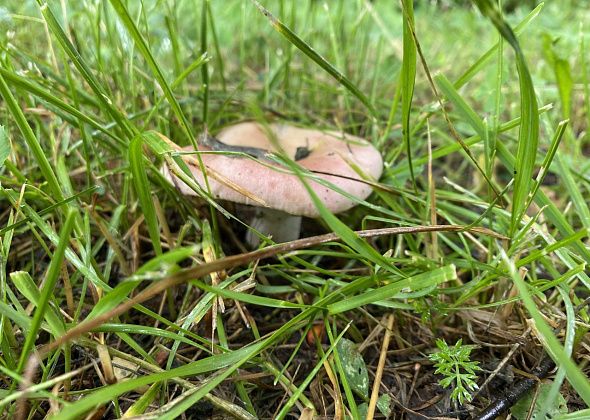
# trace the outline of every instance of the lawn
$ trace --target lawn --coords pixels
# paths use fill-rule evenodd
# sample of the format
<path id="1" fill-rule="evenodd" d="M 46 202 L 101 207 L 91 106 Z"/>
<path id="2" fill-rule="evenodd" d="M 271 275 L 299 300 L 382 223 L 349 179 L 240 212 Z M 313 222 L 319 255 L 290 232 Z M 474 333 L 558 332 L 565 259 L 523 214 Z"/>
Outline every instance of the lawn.
<path id="1" fill-rule="evenodd" d="M 590 418 L 589 262 L 590 196 L 590 88 L 589 77 L 590 9 L 580 1 L 550 0 L 537 6 L 521 3 L 502 12 L 494 0 L 455 1 L 285 0 L 89 0 L 35 1 L 3 0 L 0 11 L 0 418 L 37 418 L 408 418 Z M 278 206 L 309 203 L 297 237 L 275 242 L 257 219 L 273 190 L 304 191 L 302 198 L 277 198 Z M 304 139 L 302 159 L 278 147 L 277 124 L 315 130 L 338 140 L 312 169 L 304 167 L 312 134 Z M 209 151 L 233 126 L 254 122 L 267 137 L 268 147 L 251 150 L 248 138 L 231 148 Z M 239 161 L 268 170 L 258 180 L 280 174 L 283 180 L 254 194 L 230 166 Z M 384 161 L 373 168 L 342 156 L 359 148 L 374 148 Z M 231 187 L 250 206 L 219 198 L 217 183 Z M 325 197 L 329 195 L 351 202 L 338 215 Z M 345 164 L 336 177 L 326 165 L 335 158 Z M 349 183 L 368 193 L 363 195 L 341 187 Z M 210 169 L 214 158 L 226 162 L 216 170 Z"/>

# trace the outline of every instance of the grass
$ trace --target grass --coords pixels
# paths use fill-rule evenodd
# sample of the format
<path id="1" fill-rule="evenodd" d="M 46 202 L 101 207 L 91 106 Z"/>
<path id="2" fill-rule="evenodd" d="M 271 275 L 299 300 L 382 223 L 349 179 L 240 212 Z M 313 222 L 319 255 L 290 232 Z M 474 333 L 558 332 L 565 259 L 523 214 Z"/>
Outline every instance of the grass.
<path id="1" fill-rule="evenodd" d="M 124 416 L 275 418 L 324 416 L 328 418 L 426 415 L 453 417 L 480 412 L 503 390 L 532 369 L 548 353 L 559 368 L 549 379 L 549 398 L 534 410 L 539 419 L 564 397 L 571 416 L 590 405 L 588 292 L 590 168 L 587 162 L 590 119 L 587 44 L 590 13 L 573 1 L 549 1 L 533 10 L 521 7 L 505 17 L 491 0 L 476 0 L 471 8 L 426 2 L 346 1 L 103 1 L 5 1 L 0 8 L 0 251 L 0 410 L 2 416 L 67 418 Z M 158 171 L 163 162 L 177 162 L 180 176 L 187 167 L 160 133 L 180 145 L 196 144 L 197 135 L 247 119 L 345 131 L 368 139 L 381 151 L 386 167 L 371 197 L 344 214 L 333 215 L 313 196 L 322 218 L 304 222 L 303 239 L 280 245 L 265 240 L 259 250 L 248 252 L 242 243 L 247 226 L 231 204 L 213 199 L 206 185 L 195 185 L 199 198 L 184 198 Z M 437 340 L 465 343 L 466 367 L 478 362 L 477 392 L 453 389 L 471 404 L 456 405 L 429 356 L 436 352 Z M 307 184 L 310 176 L 288 159 L 280 160 Z"/>

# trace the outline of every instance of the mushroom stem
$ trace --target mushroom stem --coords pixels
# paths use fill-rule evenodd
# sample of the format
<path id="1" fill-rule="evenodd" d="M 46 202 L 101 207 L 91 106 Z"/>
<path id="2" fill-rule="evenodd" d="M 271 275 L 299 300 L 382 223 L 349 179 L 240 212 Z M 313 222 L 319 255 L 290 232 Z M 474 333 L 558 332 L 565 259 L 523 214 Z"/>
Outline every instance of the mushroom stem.
<path id="1" fill-rule="evenodd" d="M 271 237 L 273 241 L 279 243 L 286 242 L 298 239 L 300 234 L 301 220 L 301 216 L 297 216 L 286 213 L 282 211 L 268 208 L 257 207 L 255 214 L 250 222 L 250 226 L 263 234 Z M 260 243 L 260 239 L 252 230 L 248 230 L 246 237 L 246 241 L 250 247 L 254 248 L 258 247 Z"/>

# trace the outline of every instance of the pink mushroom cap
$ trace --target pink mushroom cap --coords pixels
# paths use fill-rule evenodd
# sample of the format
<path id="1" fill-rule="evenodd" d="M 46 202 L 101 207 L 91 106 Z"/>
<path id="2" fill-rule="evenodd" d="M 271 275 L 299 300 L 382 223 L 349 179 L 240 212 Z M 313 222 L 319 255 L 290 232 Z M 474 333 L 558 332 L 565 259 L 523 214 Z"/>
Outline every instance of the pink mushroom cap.
<path id="1" fill-rule="evenodd" d="M 286 168 L 267 161 L 262 162 L 249 158 L 224 155 L 203 153 L 201 158 L 209 173 L 208 180 L 211 192 L 217 198 L 238 203 L 259 206 L 262 201 L 270 208 L 280 210 L 289 214 L 311 217 L 319 217 L 319 213 L 310 196 L 298 176 Z M 362 200 L 369 196 L 372 190 L 371 186 L 363 182 L 359 182 L 362 178 L 350 165 L 356 165 L 368 180 L 378 180 L 382 173 L 383 163 L 380 153 L 368 142 L 358 137 L 331 131 L 320 131 L 273 123 L 270 127 L 278 144 L 290 158 L 294 158 L 298 148 L 306 148 L 310 153 L 296 162 L 306 170 L 320 173 L 313 175 L 325 180 L 351 195 Z M 215 137 L 221 142 L 231 146 L 251 147 L 274 152 L 278 151 L 262 126 L 256 123 L 244 122 L 226 128 Z M 328 186 L 322 185 L 308 177 L 307 182 L 330 212 L 338 213 L 351 208 L 357 203 Z M 185 194 L 195 195 L 194 191 L 165 168 L 163 173 Z M 190 162 L 190 168 L 197 182 L 204 188 L 203 172 L 194 164 L 194 155 Z M 205 146 L 200 146 L 201 151 L 210 150 Z M 193 147 L 183 148 L 190 151 Z"/>

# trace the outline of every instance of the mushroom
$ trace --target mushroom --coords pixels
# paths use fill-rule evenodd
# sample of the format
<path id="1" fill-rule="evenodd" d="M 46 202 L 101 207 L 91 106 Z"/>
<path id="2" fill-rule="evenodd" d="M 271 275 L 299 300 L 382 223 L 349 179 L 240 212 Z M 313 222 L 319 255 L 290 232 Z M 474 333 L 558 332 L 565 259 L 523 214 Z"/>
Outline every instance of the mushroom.
<path id="1" fill-rule="evenodd" d="M 256 123 L 244 122 L 226 128 L 217 135 L 217 139 L 202 137 L 199 151 L 223 150 L 230 151 L 238 150 L 258 157 L 283 152 L 305 170 L 315 172 L 315 176 L 324 180 L 358 199 L 365 199 L 372 191 L 370 187 L 352 167 L 357 166 L 368 179 L 379 179 L 383 164 L 380 153 L 369 143 L 361 138 L 332 131 L 321 131 L 273 123 L 269 127 L 273 134 L 271 139 L 262 126 Z M 211 193 L 217 198 L 243 204 L 258 206 L 254 218 L 250 225 L 261 233 L 271 236 L 276 243 L 298 239 L 302 216 L 317 218 L 319 213 L 310 196 L 298 176 L 275 162 L 219 153 L 203 153 L 201 157 L 209 175 L 208 180 Z M 312 179 L 306 179 L 309 185 L 331 213 L 340 213 L 355 206 L 354 201 L 331 188 Z M 196 195 L 194 191 L 185 184 L 165 167 L 162 172 L 184 194 Z M 200 185 L 204 185 L 203 173 L 193 157 L 188 163 L 195 179 Z M 257 246 L 259 239 L 253 232 L 248 232 L 247 241 L 251 246 Z M 183 150 L 193 150 L 189 147 Z"/>

